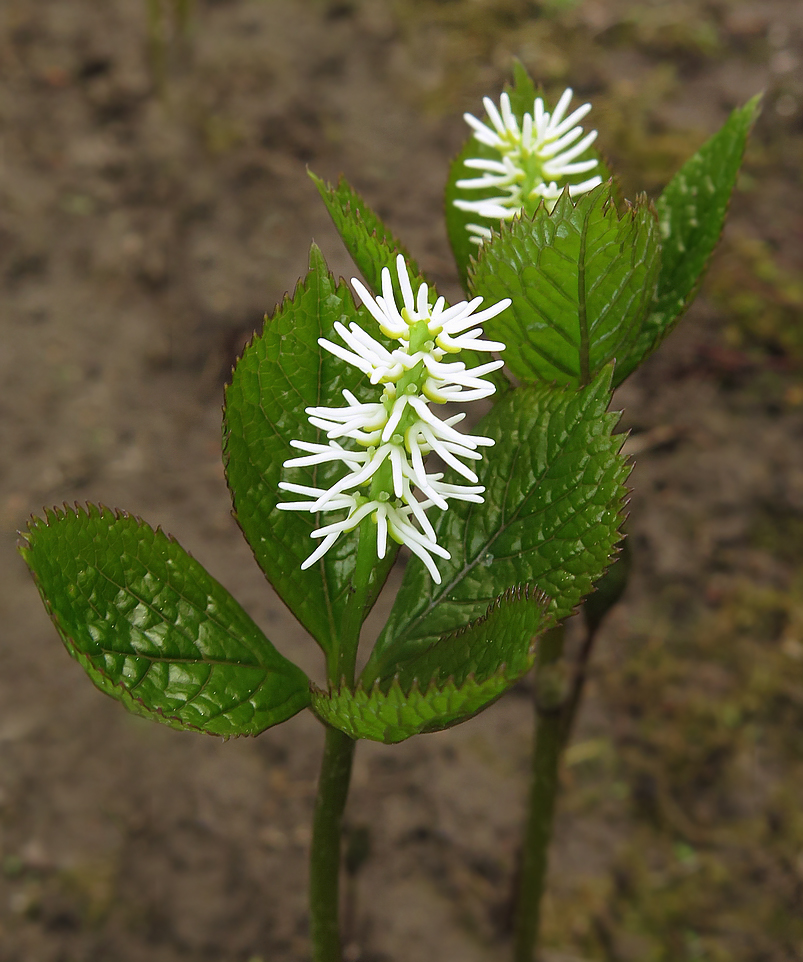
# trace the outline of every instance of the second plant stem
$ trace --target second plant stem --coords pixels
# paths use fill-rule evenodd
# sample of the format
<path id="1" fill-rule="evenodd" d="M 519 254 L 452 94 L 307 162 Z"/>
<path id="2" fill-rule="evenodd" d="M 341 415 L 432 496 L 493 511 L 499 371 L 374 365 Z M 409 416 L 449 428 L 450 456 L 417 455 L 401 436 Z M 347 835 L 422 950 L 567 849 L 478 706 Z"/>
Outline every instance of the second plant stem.
<path id="1" fill-rule="evenodd" d="M 519 884 L 515 909 L 515 929 L 514 962 L 533 962 L 540 926 L 541 906 L 545 885 L 558 782 L 558 771 L 563 741 L 563 689 L 560 671 L 564 640 L 563 626 L 548 631 L 540 643 L 536 675 L 536 730 L 532 766 L 532 778 Z"/>
<path id="2" fill-rule="evenodd" d="M 340 885 L 342 821 L 348 795 L 354 751 L 356 742 L 343 732 L 333 728 L 327 728 L 315 806 L 310 858 L 310 924 L 313 962 L 342 962 L 339 897 Z M 376 560 L 376 551 L 373 532 L 368 524 L 362 523 L 360 532 L 356 564 L 349 599 L 339 633 L 328 660 L 327 671 L 329 684 L 334 689 L 344 685 L 353 688 L 360 632 L 365 615 L 371 574 Z"/>
<path id="3" fill-rule="evenodd" d="M 529 805 L 515 913 L 514 962 L 533 962 L 538 945 L 541 916 L 541 903 L 544 894 L 557 791 L 560 760 L 570 738 L 582 698 L 598 630 L 610 611 L 620 599 L 627 586 L 631 565 L 629 543 L 626 539 L 621 545 L 619 559 L 596 584 L 594 593 L 587 599 L 583 609 L 586 634 L 574 664 L 571 680 L 567 692 L 561 668 L 564 650 L 564 628 L 560 626 L 547 633 L 541 641 L 536 672 L 536 724 Z"/>
<path id="4" fill-rule="evenodd" d="M 332 728 L 327 728 L 313 822 L 309 885 L 312 955 L 314 962 L 340 962 L 342 955 L 339 912 L 339 880 L 340 876 L 342 819 L 347 799 L 353 758 L 356 742 L 344 733 Z"/>

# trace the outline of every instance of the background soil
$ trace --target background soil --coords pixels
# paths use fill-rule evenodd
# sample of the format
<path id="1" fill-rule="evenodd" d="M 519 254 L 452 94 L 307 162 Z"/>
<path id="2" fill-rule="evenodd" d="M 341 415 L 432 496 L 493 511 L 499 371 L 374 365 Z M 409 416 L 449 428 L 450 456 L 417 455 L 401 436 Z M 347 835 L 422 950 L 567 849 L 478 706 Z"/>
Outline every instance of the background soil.
<path id="1" fill-rule="evenodd" d="M 635 564 L 631 587 L 600 638 L 587 702 L 565 767 L 545 924 L 548 962 L 658 962 L 803 960 L 803 326 L 803 189 L 803 18 L 798 0 L 633 3 L 629 0 L 207 0 L 197 5 L 189 39 L 168 38 L 163 94 L 150 61 L 143 0 L 3 0 L 0 15 L 0 274 L 3 288 L 0 417 L 0 961 L 5 962 L 289 962 L 307 957 L 306 858 L 322 728 L 307 712 L 256 739 L 228 742 L 176 732 L 133 718 L 93 689 L 63 650 L 13 544 L 29 513 L 65 500 L 101 500 L 164 526 L 234 593 L 280 648 L 320 680 L 320 654 L 268 589 L 232 519 L 219 453 L 221 388 L 243 342 L 304 270 L 313 237 L 338 275 L 352 270 L 304 167 L 332 179 L 342 170 L 408 245 L 448 298 L 457 288 L 440 214 L 447 163 L 467 133 L 460 114 L 499 92 L 517 55 L 553 98 L 568 84 L 594 102 L 593 125 L 627 192 L 657 192 L 687 156 L 755 91 L 767 92 L 724 241 L 700 298 L 672 339 L 617 393 L 635 464 L 630 532 Z M 360 744 L 348 820 L 369 833 L 372 853 L 349 887 L 349 960 L 503 960 L 509 955 L 509 898 L 525 790 L 533 713 L 525 684 L 488 712 L 457 729 L 390 747 Z"/>

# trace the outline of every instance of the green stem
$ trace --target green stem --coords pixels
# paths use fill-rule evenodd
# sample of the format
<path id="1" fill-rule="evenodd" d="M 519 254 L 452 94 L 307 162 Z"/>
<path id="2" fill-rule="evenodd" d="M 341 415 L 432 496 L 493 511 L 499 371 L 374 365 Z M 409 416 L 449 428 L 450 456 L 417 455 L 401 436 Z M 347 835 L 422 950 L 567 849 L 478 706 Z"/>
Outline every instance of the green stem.
<path id="1" fill-rule="evenodd" d="M 161 0 L 147 0 L 148 37 L 149 53 L 156 88 L 160 98 L 164 97 L 166 85 L 166 46 L 165 27 Z"/>
<path id="2" fill-rule="evenodd" d="M 562 734 L 563 748 L 567 747 L 571 737 L 587 679 L 589 665 L 598 629 L 592 627 L 588 627 L 574 666 L 574 672 L 569 692 L 562 710 Z"/>
<path id="3" fill-rule="evenodd" d="M 626 589 L 633 561 L 630 546 L 630 538 L 625 538 L 621 545 L 619 557 L 596 584 L 594 592 L 586 599 L 582 610 L 586 631 L 586 635 L 575 662 L 571 686 L 563 708 L 564 726 L 564 745 L 568 744 L 582 698 L 588 674 L 588 669 L 599 629 L 611 611 L 620 600 Z"/>
<path id="4" fill-rule="evenodd" d="M 180 34 L 185 38 L 189 33 L 193 8 L 194 0 L 174 0 L 174 11 L 177 27 Z"/>
<path id="5" fill-rule="evenodd" d="M 313 823 L 310 868 L 310 907 L 312 954 L 313 962 L 341 962 L 342 954 L 339 920 L 339 892 L 342 819 L 348 794 L 352 763 L 356 743 L 345 734 L 333 728 L 327 728 Z"/>
<path id="6" fill-rule="evenodd" d="M 348 795 L 352 764 L 356 742 L 339 730 L 327 728 L 314 814 L 310 861 L 310 919 L 313 962 L 341 962 L 342 956 L 339 915 L 342 819 Z M 350 593 L 340 632 L 328 663 L 328 682 L 333 688 L 342 684 L 353 687 L 359 636 L 365 615 L 371 574 L 376 560 L 375 531 L 373 523 L 367 520 L 361 524 L 354 575 L 349 589 Z"/>
<path id="7" fill-rule="evenodd" d="M 564 635 L 562 627 L 557 627 L 546 634 L 541 641 L 536 676 L 536 727 L 529 806 L 520 877 L 515 910 L 514 962 L 533 962 L 539 935 L 541 904 L 544 893 L 558 782 L 558 771 L 563 739 L 563 719 L 561 711 L 563 696 L 559 665 L 563 650 Z"/>

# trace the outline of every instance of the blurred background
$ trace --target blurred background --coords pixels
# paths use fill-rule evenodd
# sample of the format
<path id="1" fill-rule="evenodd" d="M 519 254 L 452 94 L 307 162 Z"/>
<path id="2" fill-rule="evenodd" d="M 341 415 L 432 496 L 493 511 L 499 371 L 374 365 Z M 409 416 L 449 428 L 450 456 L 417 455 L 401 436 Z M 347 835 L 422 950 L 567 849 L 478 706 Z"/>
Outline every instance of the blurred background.
<path id="1" fill-rule="evenodd" d="M 337 274 L 353 272 L 304 166 L 332 180 L 342 171 L 398 234 L 448 298 L 459 292 L 441 218 L 447 164 L 467 135 L 461 112 L 480 113 L 483 94 L 496 99 L 518 56 L 553 101 L 567 85 L 595 106 L 587 121 L 630 197 L 644 189 L 654 197 L 686 158 L 755 92 L 767 91 L 724 236 L 698 300 L 675 334 L 616 395 L 635 460 L 630 528 L 635 568 L 628 593 L 599 638 L 588 695 L 564 771 L 546 913 L 544 962 L 790 962 L 803 959 L 803 22 L 799 0 L 237 0 L 2 0 L 0 24 L 0 962 L 299 962 L 307 957 L 306 858 L 322 728 L 307 712 L 256 739 L 225 742 L 136 720 L 94 689 L 64 651 L 13 544 L 29 513 L 62 501 L 102 501 L 164 526 L 235 594 L 278 647 L 320 681 L 321 656 L 266 585 L 232 519 L 219 453 L 222 388 L 245 341 L 303 273 L 313 237 Z M 348 962 L 499 962 L 509 957 L 510 895 L 525 796 L 532 718 L 527 682 L 482 716 L 454 730 L 390 747 L 360 743 L 348 816 L 354 853 L 346 895 Z"/>

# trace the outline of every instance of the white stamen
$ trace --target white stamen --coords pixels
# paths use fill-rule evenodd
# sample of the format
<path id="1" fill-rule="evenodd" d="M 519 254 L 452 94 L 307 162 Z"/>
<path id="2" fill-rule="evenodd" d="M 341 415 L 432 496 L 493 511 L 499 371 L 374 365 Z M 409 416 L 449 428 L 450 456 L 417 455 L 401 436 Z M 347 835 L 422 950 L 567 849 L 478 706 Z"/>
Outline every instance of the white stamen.
<path id="1" fill-rule="evenodd" d="M 385 384 L 380 401 L 361 401 L 351 390 L 343 389 L 344 407 L 310 406 L 306 411 L 311 426 L 325 433 L 328 443 L 294 440 L 290 445 L 303 453 L 284 462 L 287 468 L 306 468 L 339 461 L 348 470 L 327 489 L 286 481 L 279 482 L 280 489 L 309 499 L 278 503 L 277 508 L 315 513 L 345 512 L 345 516 L 316 528 L 311 536 L 321 542 L 301 566 L 306 569 L 322 558 L 339 536 L 371 520 L 376 524 L 377 555 L 385 557 L 389 535 L 406 546 L 421 559 L 437 583 L 441 578 L 432 556 L 448 559 L 450 553 L 437 543 L 435 530 L 426 513 L 432 506 L 446 511 L 450 499 L 481 503 L 484 488 L 477 484 L 477 475 L 464 463 L 482 459 L 477 449 L 493 443 L 491 439 L 461 434 L 453 427 L 466 417 L 463 412 L 441 420 L 428 406 L 430 401 L 472 400 L 492 394 L 495 386 L 483 378 L 503 365 L 499 359 L 468 369 L 463 361 L 443 359 L 466 348 L 486 352 L 504 350 L 502 342 L 482 340 L 480 323 L 501 313 L 511 302 L 507 299 L 476 313 L 483 298 L 448 306 L 441 296 L 430 306 L 430 288 L 421 282 L 415 292 L 403 256 L 397 256 L 395 265 L 404 307 L 398 307 L 389 268 L 382 269 L 382 295 L 375 297 L 356 278 L 352 282 L 366 309 L 385 336 L 398 342 L 391 350 L 356 323 L 335 323 L 334 330 L 346 347 L 320 337 L 318 345 L 362 371 L 372 384 Z M 441 473 L 428 474 L 423 459 L 433 451 L 471 483 L 467 485 L 443 483 Z M 509 102 L 502 101 L 502 113 L 496 115 L 501 130 L 516 123 Z M 413 353 L 409 348 L 413 330 L 418 345 L 424 332 L 424 347 Z M 365 450 L 344 448 L 339 440 L 360 444 Z M 413 373 L 422 362 L 424 374 Z M 425 331 L 415 325 L 426 324 Z"/>
<path id="2" fill-rule="evenodd" d="M 462 191 L 497 189 L 499 195 L 472 201 L 457 197 L 453 202 L 456 207 L 491 221 L 509 221 L 526 209 L 531 214 L 539 202 L 546 204 L 548 210 L 552 210 L 564 186 L 556 181 L 592 171 L 599 163 L 595 158 L 570 163 L 586 152 L 597 137 L 597 131 L 592 131 L 585 135 L 579 123 L 591 109 L 590 103 L 583 104 L 564 118 L 574 92 L 568 87 L 561 96 L 552 114 L 546 110 L 542 97 L 535 98 L 532 114 L 526 112 L 520 120 L 514 113 L 507 93 L 501 94 L 499 110 L 489 97 L 482 99 L 489 122 L 485 124 L 470 114 L 463 114 L 476 140 L 498 152 L 499 158 L 469 158 L 464 162 L 466 169 L 482 171 L 482 176 L 458 180 L 455 186 Z M 466 224 L 472 242 L 480 246 L 493 237 L 492 229 L 481 224 Z M 568 184 L 571 197 L 577 196 L 599 185 L 603 180 L 596 176 L 578 184 Z"/>

